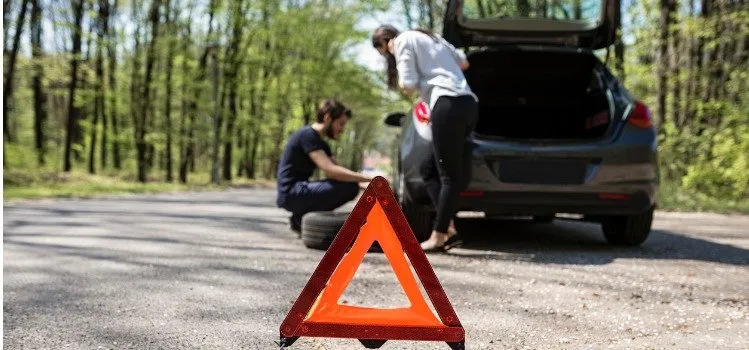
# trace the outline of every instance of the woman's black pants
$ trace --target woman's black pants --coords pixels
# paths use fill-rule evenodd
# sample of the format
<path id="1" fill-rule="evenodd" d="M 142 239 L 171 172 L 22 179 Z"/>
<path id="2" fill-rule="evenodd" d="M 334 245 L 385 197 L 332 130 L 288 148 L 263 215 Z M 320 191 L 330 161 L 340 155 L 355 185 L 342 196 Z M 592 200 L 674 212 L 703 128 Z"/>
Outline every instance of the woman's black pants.
<path id="1" fill-rule="evenodd" d="M 428 157 L 421 167 L 421 173 L 425 183 L 427 192 L 435 207 L 437 212 L 434 230 L 441 232 L 447 232 L 449 224 L 455 213 L 460 192 L 465 189 L 470 179 L 471 161 L 471 153 L 470 144 L 467 139 L 473 130 L 478 118 L 478 104 L 472 96 L 440 96 L 436 102 L 431 113 L 431 125 L 433 138 L 432 157 Z"/>

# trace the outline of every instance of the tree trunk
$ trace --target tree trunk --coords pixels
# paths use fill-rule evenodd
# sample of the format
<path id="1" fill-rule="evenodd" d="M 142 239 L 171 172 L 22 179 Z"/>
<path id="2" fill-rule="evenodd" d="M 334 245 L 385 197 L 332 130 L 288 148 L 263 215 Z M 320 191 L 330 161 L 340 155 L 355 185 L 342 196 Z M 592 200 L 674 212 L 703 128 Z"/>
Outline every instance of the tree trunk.
<path id="1" fill-rule="evenodd" d="M 42 9 L 38 0 L 32 0 L 31 16 L 30 21 L 31 45 L 33 64 L 33 71 L 32 82 L 34 106 L 34 124 L 35 146 L 39 165 L 45 165 L 46 141 L 44 133 L 44 125 L 47 118 L 46 103 L 46 96 L 42 88 L 43 70 L 43 66 L 40 61 L 43 56 L 41 44 L 42 28 L 41 22 L 42 16 Z"/>
<path id="2" fill-rule="evenodd" d="M 238 153 L 242 155 L 240 155 L 239 163 L 237 169 L 236 177 L 239 178 L 242 176 L 245 169 L 245 163 L 244 155 L 246 152 L 244 151 L 245 143 L 245 139 L 244 134 L 241 127 L 239 127 L 237 133 L 237 143 Z"/>
<path id="3" fill-rule="evenodd" d="M 672 28 L 671 33 L 670 55 L 671 73 L 673 81 L 672 103 L 671 107 L 672 119 L 675 123 L 679 124 L 679 118 L 681 111 L 681 96 L 682 90 L 681 88 L 682 84 L 680 76 L 682 61 L 680 57 L 680 47 L 681 43 L 680 38 L 680 33 L 677 28 Z M 673 0 L 675 8 L 678 0 Z"/>
<path id="4" fill-rule="evenodd" d="M 237 98 L 238 80 L 236 76 L 242 63 L 242 56 L 240 52 L 240 46 L 243 32 L 244 22 L 244 1 L 235 1 L 233 11 L 231 14 L 233 24 L 230 44 L 227 49 L 228 53 L 226 59 L 228 59 L 228 65 L 225 71 L 225 78 L 229 86 L 229 99 L 228 103 L 229 107 L 224 144 L 223 165 L 223 179 L 231 182 L 232 176 L 231 168 L 233 163 L 233 145 L 234 125 L 238 111 L 237 104 Z"/>
<path id="5" fill-rule="evenodd" d="M 249 161 L 247 174 L 248 178 L 252 179 L 256 179 L 256 169 L 257 153 L 259 145 L 260 136 L 259 131 L 256 130 L 253 136 L 252 149 L 251 147 L 250 161 Z"/>
<path id="6" fill-rule="evenodd" d="M 109 19 L 114 17 L 112 10 L 116 11 L 117 7 L 117 0 L 114 0 L 114 3 L 108 14 L 106 24 L 107 22 L 108 38 L 108 49 L 109 69 L 108 73 L 109 77 L 110 101 L 110 115 L 112 130 L 112 149 L 113 165 L 115 169 L 121 169 L 121 155 L 120 146 L 119 123 L 120 121 L 118 113 L 117 95 L 116 72 L 117 63 L 116 56 L 116 48 L 115 44 L 116 38 L 116 32 L 113 27 L 111 31 L 109 29 Z"/>
<path id="7" fill-rule="evenodd" d="M 3 0 L 3 33 L 6 33 L 3 36 L 3 53 L 5 57 L 8 51 L 8 38 L 7 33 L 9 33 L 9 29 L 11 9 L 11 5 L 12 5 L 10 0 Z"/>
<path id="8" fill-rule="evenodd" d="M 219 172 L 219 152 L 222 121 L 220 108 L 222 103 L 219 99 L 219 74 L 218 59 L 215 47 L 211 54 L 212 64 L 212 94 L 214 103 L 213 118 L 213 133 L 212 160 L 211 183 L 218 185 L 220 183 Z"/>
<path id="9" fill-rule="evenodd" d="M 658 63 L 658 78 L 657 105 L 658 111 L 657 118 L 657 124 L 659 129 L 667 120 L 667 112 L 666 101 L 668 90 L 668 77 L 667 75 L 669 62 L 667 57 L 669 33 L 672 4 L 672 0 L 660 0 L 659 42 L 658 51 L 659 56 Z"/>
<path id="10" fill-rule="evenodd" d="M 91 126 L 91 136 L 89 153 L 88 160 L 88 172 L 91 174 L 95 174 L 95 153 L 97 138 L 97 132 L 100 114 L 101 114 L 101 110 L 99 102 L 100 97 L 96 96 L 94 101 L 93 118 L 93 122 Z M 97 86 L 96 90 L 96 94 L 99 94 Z"/>
<path id="11" fill-rule="evenodd" d="M 102 57 L 97 58 L 102 66 L 102 71 L 101 82 L 99 82 L 101 94 L 101 98 L 102 136 L 100 148 L 100 165 L 103 170 L 107 165 L 107 149 L 109 134 L 109 119 L 113 118 L 107 114 L 106 104 L 108 102 L 109 90 L 109 86 L 104 84 L 103 59 L 104 61 L 103 53 L 104 47 L 100 47 L 107 41 L 109 41 L 109 0 L 99 0 L 99 14 L 100 28 L 101 32 L 97 50 L 102 51 L 96 54 Z"/>
<path id="12" fill-rule="evenodd" d="M 434 6 L 433 1 L 435 0 L 425 0 L 427 8 L 428 24 L 428 30 L 433 31 L 435 26 L 435 22 L 434 17 L 435 17 L 434 12 Z"/>
<path id="13" fill-rule="evenodd" d="M 408 28 L 412 28 L 413 26 L 413 17 L 411 13 L 411 8 L 412 4 L 410 0 L 402 0 L 402 5 L 404 12 L 404 14 Z M 481 1 L 478 2 L 481 3 Z"/>
<path id="14" fill-rule="evenodd" d="M 251 135 L 250 134 L 250 130 L 246 130 L 244 137 L 243 150 L 243 160 L 242 165 L 243 171 L 247 178 L 251 175 L 249 174 L 250 168 L 250 144 L 251 146 L 250 139 Z"/>
<path id="15" fill-rule="evenodd" d="M 106 40 L 105 25 L 107 14 L 108 0 L 100 0 L 98 17 L 96 21 L 98 22 L 95 64 L 95 71 L 96 79 L 94 89 L 95 96 L 94 99 L 94 118 L 91 127 L 91 132 L 90 149 L 88 163 L 88 171 L 92 174 L 96 173 L 95 160 L 98 126 L 100 120 L 105 124 L 106 115 L 104 102 L 106 98 L 105 92 L 106 88 L 104 84 L 103 56 L 104 42 Z M 102 139 L 106 140 L 106 125 L 102 131 Z M 106 144 L 102 141 L 102 154 L 106 154 L 105 150 Z"/>
<path id="16" fill-rule="evenodd" d="M 685 45 L 686 51 L 686 57 L 687 61 L 686 65 L 689 75 L 686 87 L 684 103 L 684 107 L 678 121 L 678 125 L 680 128 L 686 125 L 689 120 L 691 120 L 694 115 L 694 101 L 697 81 L 699 76 L 696 69 L 696 50 L 697 44 L 693 28 L 689 32 L 689 38 L 684 37 L 688 40 L 688 45 Z M 689 10 L 690 20 L 695 16 L 695 0 L 689 0 Z"/>
<path id="17" fill-rule="evenodd" d="M 187 99 L 188 93 L 188 81 L 187 77 L 190 76 L 190 71 L 188 62 L 190 39 L 190 25 L 188 22 L 185 37 L 183 44 L 182 74 L 181 91 L 182 100 L 181 107 L 179 139 L 179 172 L 179 181 L 182 183 L 187 183 L 188 171 L 188 163 L 189 155 L 188 153 L 190 141 L 188 138 L 187 126 L 188 120 L 188 103 Z M 192 129 L 189 133 L 190 139 L 192 136 Z"/>
<path id="18" fill-rule="evenodd" d="M 165 5 L 166 9 L 167 33 L 166 39 L 168 42 L 166 69 L 165 124 L 166 138 L 165 157 L 166 179 L 167 183 L 173 181 L 172 149 L 172 136 L 171 113 L 172 91 L 172 72 L 176 39 L 174 36 L 173 26 L 174 26 L 170 17 L 171 7 L 170 0 L 167 0 Z"/>
<path id="19" fill-rule="evenodd" d="M 705 73 L 710 71 L 710 66 L 711 62 L 710 57 L 710 50 L 705 46 L 706 40 L 705 36 L 700 36 L 698 43 L 698 50 L 697 54 L 698 58 L 697 65 L 698 71 L 695 78 L 700 80 L 699 81 L 698 87 L 702 89 L 699 94 L 702 101 L 706 101 L 709 100 L 709 79 L 704 78 L 709 75 Z M 701 9 L 701 16 L 704 23 L 709 23 L 712 12 L 712 0 L 702 0 Z"/>
<path id="20" fill-rule="evenodd" d="M 8 61 L 8 68 L 4 77 L 3 104 L 3 130 L 6 141 L 11 142 L 15 142 L 15 137 L 13 134 L 11 125 L 9 124 L 8 107 L 8 103 L 13 95 L 14 89 L 13 83 L 15 71 L 15 65 L 17 60 L 17 56 L 20 44 L 20 38 L 23 31 L 28 2 L 28 0 L 23 0 L 20 7 L 16 23 L 16 29 L 14 34 L 12 47 Z"/>
<path id="21" fill-rule="evenodd" d="M 237 112 L 237 107 L 236 102 L 237 96 L 236 90 L 237 88 L 236 79 L 232 79 L 235 81 L 230 84 L 229 101 L 229 116 L 228 114 L 224 146 L 224 151 L 223 176 L 225 180 L 230 181 L 232 177 L 231 173 L 232 159 L 233 139 L 234 124 Z"/>
<path id="22" fill-rule="evenodd" d="M 64 160 L 64 164 L 63 168 L 65 172 L 69 172 L 72 168 L 71 158 L 72 142 L 78 121 L 79 114 L 79 110 L 75 105 L 75 95 L 77 87 L 81 48 L 81 28 L 83 16 L 84 0 L 72 0 L 72 6 L 74 10 L 74 24 L 72 34 L 72 39 L 73 45 L 71 53 L 72 55 L 70 64 L 71 66 L 71 75 L 69 88 L 68 115 L 65 139 Z"/>
<path id="23" fill-rule="evenodd" d="M 718 46 L 716 54 L 712 63 L 713 69 L 713 73 L 711 77 L 713 90 L 712 95 L 717 101 L 725 97 L 726 85 L 726 76 L 725 72 L 726 60 L 726 53 L 728 44 L 725 36 L 730 35 L 722 33 L 728 33 L 730 29 L 726 20 L 719 20 L 716 39 L 720 42 Z M 724 6 L 719 6 L 719 11 L 716 17 L 721 18 L 726 15 Z M 715 126 L 720 125 L 720 120 L 715 120 Z M 716 116 L 722 119 L 722 115 L 718 115 Z"/>
<path id="24" fill-rule="evenodd" d="M 135 141 L 136 149 L 136 161 L 139 166 L 141 160 L 137 160 L 137 158 L 140 154 L 138 150 L 138 146 L 139 132 L 138 128 L 139 120 L 138 114 L 140 110 L 142 101 L 141 102 L 139 94 L 141 87 L 140 75 L 141 57 L 141 21 L 135 18 L 136 28 L 134 32 L 134 40 L 133 59 L 130 83 L 130 107 L 129 109 L 132 123 L 133 139 Z M 133 2 L 133 13 L 137 13 L 137 6 L 136 2 Z"/>
<path id="25" fill-rule="evenodd" d="M 622 26 L 621 17 L 621 8 L 622 4 L 620 3 L 616 8 L 615 20 L 616 22 L 616 39 L 614 47 L 615 55 L 615 69 L 620 80 L 623 84 L 625 81 L 625 64 L 624 66 L 625 58 L 625 46 L 623 40 Z"/>
<path id="26" fill-rule="evenodd" d="M 146 140 L 147 129 L 149 125 L 149 114 L 152 114 L 151 101 L 151 84 L 153 76 L 153 67 L 155 63 L 156 56 L 155 49 L 159 31 L 160 8 L 161 0 L 153 0 L 150 11 L 149 18 L 151 26 L 151 38 L 146 56 L 146 65 L 141 97 L 141 109 L 134 126 L 136 130 L 137 172 L 138 181 L 143 182 L 147 182 L 148 165 L 148 154 L 149 146 Z"/>

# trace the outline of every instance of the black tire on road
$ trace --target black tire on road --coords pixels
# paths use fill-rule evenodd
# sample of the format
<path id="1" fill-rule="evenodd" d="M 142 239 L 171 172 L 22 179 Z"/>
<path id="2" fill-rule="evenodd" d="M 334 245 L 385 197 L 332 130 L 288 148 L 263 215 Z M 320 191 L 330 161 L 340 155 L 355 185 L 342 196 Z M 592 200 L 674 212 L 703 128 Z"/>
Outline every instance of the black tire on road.
<path id="1" fill-rule="evenodd" d="M 650 233 L 653 219 L 654 207 L 640 214 L 628 216 L 611 216 L 603 218 L 602 223 L 602 230 L 606 239 L 610 244 L 617 245 L 637 246 L 643 243 L 648 237 Z"/>
<path id="2" fill-rule="evenodd" d="M 301 232 L 301 240 L 306 247 L 323 250 L 327 250 L 348 217 L 350 212 L 311 212 L 304 215 L 302 219 Z"/>
<path id="3" fill-rule="evenodd" d="M 350 212 L 312 212 L 304 215 L 302 219 L 301 239 L 304 245 L 309 248 L 323 250 L 327 250 L 330 246 L 341 228 L 350 215 Z M 382 252 L 378 242 L 374 242 L 368 251 L 371 252 Z"/>
<path id="4" fill-rule="evenodd" d="M 402 201 L 401 206 L 404 214 L 414 234 L 419 242 L 425 241 L 430 237 L 433 226 L 433 222 L 435 214 L 429 207 L 416 204 L 407 199 Z"/>

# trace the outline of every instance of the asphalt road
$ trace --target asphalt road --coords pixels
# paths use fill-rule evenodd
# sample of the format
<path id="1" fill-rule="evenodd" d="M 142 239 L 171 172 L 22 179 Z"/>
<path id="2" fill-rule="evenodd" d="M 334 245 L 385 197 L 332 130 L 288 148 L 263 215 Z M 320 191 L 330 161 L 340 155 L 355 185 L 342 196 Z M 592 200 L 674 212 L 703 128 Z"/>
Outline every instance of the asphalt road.
<path id="1" fill-rule="evenodd" d="M 11 349 L 275 349 L 279 325 L 324 253 L 306 249 L 287 228 L 285 212 L 274 207 L 273 189 L 245 189 L 231 191 L 150 195 L 79 200 L 46 200 L 4 204 L 3 288 L 4 348 Z M 473 239 L 467 247 L 429 257 L 466 330 L 467 349 L 749 349 L 749 216 L 659 212 L 650 239 L 641 248 L 616 248 L 606 245 L 597 225 L 558 220 L 551 224 L 516 222 L 467 222 L 460 228 Z M 341 300 L 349 304 L 388 306 L 403 305 L 406 300 L 382 254 L 370 253 Z M 355 340 L 301 339 L 291 349 L 361 349 Z M 448 349 L 444 343 L 387 342 L 381 349 Z"/>

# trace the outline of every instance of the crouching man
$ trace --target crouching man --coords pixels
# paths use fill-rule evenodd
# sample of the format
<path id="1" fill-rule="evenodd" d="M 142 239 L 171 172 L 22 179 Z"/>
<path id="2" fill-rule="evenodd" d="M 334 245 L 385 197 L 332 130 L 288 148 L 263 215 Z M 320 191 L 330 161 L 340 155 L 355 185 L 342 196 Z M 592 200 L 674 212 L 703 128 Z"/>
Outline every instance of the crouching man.
<path id="1" fill-rule="evenodd" d="M 317 110 L 315 123 L 301 128 L 291 135 L 280 160 L 277 175 L 277 205 L 291 212 L 290 225 L 292 230 L 300 231 L 302 215 L 314 211 L 331 211 L 354 199 L 359 191 L 359 182 L 368 182 L 372 179 L 338 165 L 333 159 L 331 150 L 324 137 L 336 140 L 342 133 L 346 124 L 351 117 L 351 112 L 339 101 L 329 99 L 320 103 Z M 321 168 L 327 179 L 320 181 L 308 181 L 316 168 Z"/>

